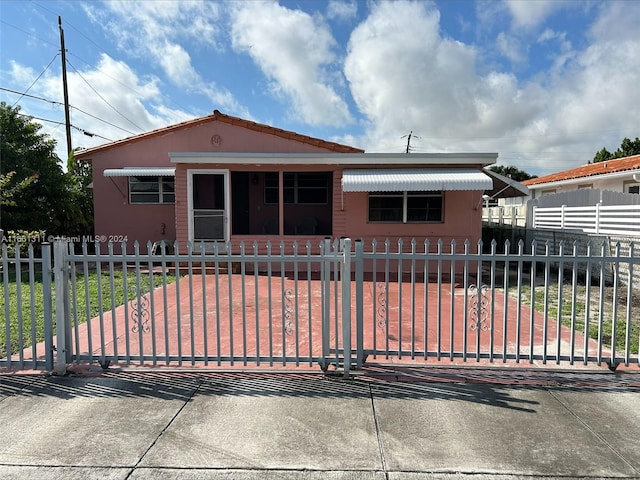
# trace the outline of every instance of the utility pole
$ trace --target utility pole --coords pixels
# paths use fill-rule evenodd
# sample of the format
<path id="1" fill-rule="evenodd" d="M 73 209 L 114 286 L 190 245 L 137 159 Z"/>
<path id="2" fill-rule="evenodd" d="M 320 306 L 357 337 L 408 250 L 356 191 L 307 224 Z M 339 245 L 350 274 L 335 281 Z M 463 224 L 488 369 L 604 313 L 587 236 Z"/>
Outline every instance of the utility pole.
<path id="1" fill-rule="evenodd" d="M 62 65 L 63 94 L 64 98 L 65 122 L 67 146 L 67 162 L 70 157 L 72 151 L 71 130 L 70 118 L 69 111 L 69 105 L 67 81 L 66 62 L 66 53 L 64 41 L 64 32 L 62 28 L 61 18 L 59 15 L 58 19 L 60 34 L 61 53 Z"/>

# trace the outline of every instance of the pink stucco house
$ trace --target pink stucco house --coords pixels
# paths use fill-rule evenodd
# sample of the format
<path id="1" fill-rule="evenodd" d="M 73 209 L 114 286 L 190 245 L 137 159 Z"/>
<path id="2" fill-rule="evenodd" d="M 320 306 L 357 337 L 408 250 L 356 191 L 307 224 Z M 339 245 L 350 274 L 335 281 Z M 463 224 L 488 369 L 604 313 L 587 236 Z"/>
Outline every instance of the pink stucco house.
<path id="1" fill-rule="evenodd" d="M 482 168 L 496 162 L 497 153 L 400 154 L 366 153 L 360 149 L 283 130 L 224 114 L 216 110 L 213 114 L 111 143 L 77 152 L 76 157 L 92 163 L 96 236 L 115 240 L 126 239 L 130 247 L 137 240 L 146 252 L 146 242 L 178 240 L 181 247 L 189 242 L 230 241 L 234 246 L 243 241 L 311 241 L 314 246 L 327 236 L 361 238 L 366 242 L 403 239 L 458 241 L 461 245 L 466 238 L 475 243 L 481 236 L 482 194 L 492 188 L 492 181 Z"/>

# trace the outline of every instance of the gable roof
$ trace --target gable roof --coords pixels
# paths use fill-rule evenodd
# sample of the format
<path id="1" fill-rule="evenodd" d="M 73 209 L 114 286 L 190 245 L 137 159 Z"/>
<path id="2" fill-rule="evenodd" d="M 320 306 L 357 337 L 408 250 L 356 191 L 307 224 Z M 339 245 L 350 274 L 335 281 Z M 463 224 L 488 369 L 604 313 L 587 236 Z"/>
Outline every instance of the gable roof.
<path id="1" fill-rule="evenodd" d="M 169 132 L 173 132 L 211 122 L 221 122 L 241 127 L 258 132 L 264 133 L 326 149 L 336 153 L 363 153 L 364 150 L 357 148 L 308 136 L 247 120 L 222 113 L 216 109 L 212 114 L 154 130 L 141 134 L 94 147 L 89 148 L 75 152 L 75 158 L 81 158 L 86 157 L 97 152 L 102 152 L 121 145 L 146 140 L 155 137 L 164 135 Z"/>
<path id="2" fill-rule="evenodd" d="M 640 155 L 636 155 L 617 159 L 604 161 L 585 165 L 572 169 L 521 182 L 528 186 L 557 182 L 609 174 L 633 170 L 640 169 Z"/>

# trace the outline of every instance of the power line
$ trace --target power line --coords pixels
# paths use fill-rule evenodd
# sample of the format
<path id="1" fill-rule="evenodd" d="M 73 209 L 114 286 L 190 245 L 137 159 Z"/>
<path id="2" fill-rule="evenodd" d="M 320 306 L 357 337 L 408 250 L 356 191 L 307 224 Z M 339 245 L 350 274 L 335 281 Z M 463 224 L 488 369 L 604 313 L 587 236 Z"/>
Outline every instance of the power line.
<path id="1" fill-rule="evenodd" d="M 16 94 L 26 97 L 35 99 L 43 101 L 56 105 L 63 105 L 63 103 L 61 102 L 50 100 L 45 98 L 16 91 L 8 88 L 0 87 L 0 90 L 5 91 Z M 135 135 L 135 133 L 121 127 L 87 112 L 79 108 L 72 105 L 68 105 L 72 108 L 90 117 L 107 124 L 132 135 Z"/>
<path id="2" fill-rule="evenodd" d="M 63 103 L 57 101 L 49 100 L 45 98 L 20 92 L 6 88 L 0 86 L 0 90 L 6 91 L 12 93 L 18 94 L 25 97 L 32 98 L 43 101 L 53 104 L 58 105 L 63 105 Z M 68 105 L 72 108 L 84 114 L 97 120 L 119 129 L 130 134 L 135 135 L 135 133 L 118 126 L 110 122 L 100 118 L 72 105 Z"/>
<path id="3" fill-rule="evenodd" d="M 0 20 L 0 23 L 4 24 L 30 36 L 39 40 L 44 43 L 46 43 L 53 46 L 57 48 L 58 46 L 59 45 L 53 43 L 38 36 L 21 28 L 7 22 L 3 20 Z"/>
<path id="4" fill-rule="evenodd" d="M 94 65 L 92 63 L 88 62 L 76 54 L 71 51 L 67 51 L 67 55 L 76 58 L 88 66 L 95 69 L 100 72 L 105 76 L 116 82 L 128 90 L 142 97 L 145 95 L 141 92 L 132 88 L 118 79 L 110 75 L 104 69 L 99 69 Z M 99 52 L 104 53 L 112 59 L 117 57 L 88 36 L 81 30 L 66 20 L 65 24 L 72 28 L 88 41 L 98 48 Z M 50 9 L 34 1 L 33 4 L 39 8 L 46 11 L 51 14 L 58 16 L 58 14 Z M 170 103 L 179 109 L 181 107 L 169 98 Z M 132 132 L 127 132 L 133 134 Z"/>
<path id="5" fill-rule="evenodd" d="M 95 69 L 134 93 L 143 96 L 143 94 L 117 79 L 101 69 L 99 69 L 94 65 L 88 62 L 72 52 L 68 50 L 67 55 L 77 58 L 85 64 Z M 73 25 L 67 21 L 65 24 L 68 25 L 91 43 L 97 47 L 99 51 L 105 53 L 112 59 L 116 57 L 113 55 Z M 50 45 L 59 48 L 59 45 L 52 43 L 25 30 L 1 20 L 0 22 Z M 58 15 L 53 11 L 33 1 L 34 5 L 54 15 Z M 133 133 L 123 129 L 129 133 Z"/>
<path id="6" fill-rule="evenodd" d="M 96 94 L 100 99 L 117 113 L 123 118 L 134 126 L 143 133 L 144 129 L 143 129 L 130 120 L 125 116 L 105 99 L 82 75 L 76 68 L 76 67 L 67 60 L 67 62 L 74 70 L 80 77 Z"/>
<path id="7" fill-rule="evenodd" d="M 72 52 L 68 52 L 68 55 L 76 58 L 82 62 L 89 67 L 93 68 L 100 73 L 106 77 L 109 78 L 128 90 L 142 97 L 144 97 L 143 93 L 135 89 L 116 78 L 108 74 L 105 70 L 101 69 L 90 63 L 85 60 Z M 111 59 L 115 59 L 115 57 L 111 55 L 107 52 L 105 52 Z"/>
<path id="8" fill-rule="evenodd" d="M 99 45 L 96 42 L 86 35 L 79 29 L 74 26 L 74 25 L 67 21 L 65 21 L 65 25 L 67 25 L 73 29 L 90 42 L 101 50 L 103 50 L 103 48 Z M 56 18 L 59 14 L 51 10 L 36 2 L 32 2 L 34 5 L 56 16 Z"/>
<path id="9" fill-rule="evenodd" d="M 44 101 L 53 104 L 62 104 L 61 102 L 45 99 L 45 98 L 29 94 L 25 92 L 21 92 L 13 90 L 8 88 L 2 87 L 0 87 L 0 90 L 5 91 L 16 94 L 22 96 L 19 98 L 25 97 L 32 98 Z"/>
<path id="10" fill-rule="evenodd" d="M 56 121 L 56 120 L 47 119 L 27 114 L 17 113 L 17 115 L 46 122 L 51 123 L 58 125 L 65 125 L 65 122 Z M 108 141 L 115 141 L 108 138 L 85 130 L 81 128 L 71 124 L 70 126 L 80 132 L 90 137 L 98 137 L 104 139 Z"/>
<path id="11" fill-rule="evenodd" d="M 47 66 L 40 74 L 32 83 L 27 89 L 25 92 L 25 94 L 29 92 L 29 91 L 42 76 L 48 69 L 55 59 L 56 59 L 59 54 L 57 52 L 56 54 L 52 59 Z M 22 97 L 21 95 L 12 106 L 12 109 L 19 102 Z"/>

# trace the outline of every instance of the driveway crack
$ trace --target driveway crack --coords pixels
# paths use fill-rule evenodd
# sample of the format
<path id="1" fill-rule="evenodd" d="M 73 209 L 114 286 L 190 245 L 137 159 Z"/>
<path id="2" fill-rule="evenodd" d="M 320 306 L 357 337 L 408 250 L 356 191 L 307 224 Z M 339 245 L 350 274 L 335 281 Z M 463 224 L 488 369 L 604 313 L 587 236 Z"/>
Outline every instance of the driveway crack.
<path id="1" fill-rule="evenodd" d="M 188 404 L 193 398 L 200 389 L 203 383 L 203 379 L 198 379 L 198 383 L 193 391 L 176 412 L 171 419 L 160 432 L 150 445 L 140 457 L 127 476 L 125 480 L 129 480 L 129 479 L 133 473 L 139 466 L 142 461 L 149 452 L 156 444 Z"/>
<path id="2" fill-rule="evenodd" d="M 382 443 L 381 433 L 378 420 L 371 383 L 369 383 L 369 389 L 374 423 L 377 441 L 378 445 L 382 468 L 385 476 L 385 479 L 389 480 L 389 475 L 388 468 L 385 455 L 383 441 Z"/>

